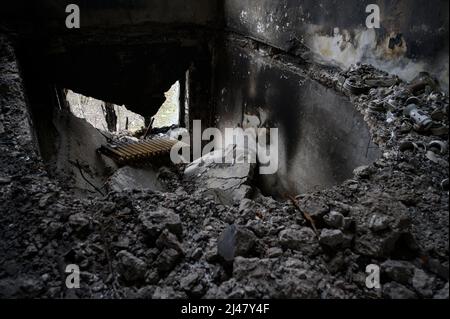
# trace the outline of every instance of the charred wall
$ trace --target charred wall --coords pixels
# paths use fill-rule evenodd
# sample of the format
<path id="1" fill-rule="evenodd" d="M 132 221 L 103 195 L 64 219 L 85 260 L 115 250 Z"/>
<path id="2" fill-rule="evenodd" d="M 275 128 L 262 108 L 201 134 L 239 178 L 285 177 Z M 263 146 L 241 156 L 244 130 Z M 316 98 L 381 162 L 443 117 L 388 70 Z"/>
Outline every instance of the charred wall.
<path id="1" fill-rule="evenodd" d="M 0 12 L 1 20 L 0 27 L 5 29 L 13 38 L 22 64 L 29 66 L 41 77 L 40 81 L 61 87 L 70 88 L 87 96 L 91 96 L 114 104 L 125 105 L 131 110 L 147 117 L 154 115 L 165 99 L 164 94 L 177 80 L 184 79 L 186 71 L 193 65 L 197 69 L 205 70 L 204 78 L 208 76 L 211 59 L 211 39 L 218 22 L 218 10 L 217 1 L 202 0 L 198 1 L 179 0 L 173 1 L 142 0 L 129 2 L 117 1 L 66 1 L 42 0 L 33 2 L 25 1 L 13 1 L 2 3 Z M 66 29 L 65 22 L 67 15 L 64 8 L 71 3 L 79 4 L 81 14 L 81 29 Z"/>
<path id="2" fill-rule="evenodd" d="M 254 47 L 243 47 L 226 36 L 224 41 L 220 36 L 231 32 L 250 38 L 286 53 L 304 58 L 309 48 L 318 60 L 344 67 L 356 62 L 368 62 L 408 79 L 423 69 L 439 75 L 442 82 L 448 81 L 448 2 L 443 0 L 393 1 L 384 0 L 372 1 L 350 0 L 346 1 L 246 0 L 201 1 L 178 0 L 173 1 L 147 0 L 125 2 L 117 0 L 71 1 L 42 0 L 33 2 L 18 1 L 2 4 L 2 26 L 13 34 L 27 83 L 36 87 L 29 89 L 31 99 L 45 101 L 44 88 L 65 87 L 110 103 L 126 105 L 128 109 L 148 117 L 154 115 L 164 100 L 164 94 L 176 80 L 184 80 L 189 69 L 190 80 L 188 84 L 190 112 L 190 119 L 202 119 L 205 126 L 212 126 L 217 112 L 219 127 L 233 127 L 242 122 L 245 113 L 254 114 L 260 110 L 268 114 L 270 126 L 280 128 L 282 136 L 280 151 L 282 169 L 279 174 L 263 180 L 266 188 L 292 189 L 301 192 L 319 185 L 328 186 L 350 177 L 353 168 L 371 162 L 377 155 L 376 148 L 371 143 L 367 128 L 350 103 L 304 76 L 300 68 L 293 70 L 283 63 L 277 63 Z M 369 31 L 365 26 L 366 5 L 375 2 L 382 8 L 382 29 Z M 82 29 L 69 30 L 65 26 L 65 6 L 72 2 L 80 4 Z M 42 110 L 48 110 L 50 104 L 43 101 L 33 113 L 43 122 L 35 124 L 52 130 Z"/>
<path id="3" fill-rule="evenodd" d="M 274 61 L 271 56 L 247 46 L 245 42 L 227 41 L 220 52 L 218 60 L 219 67 L 216 88 L 219 127 L 223 129 L 236 127 L 242 124 L 246 116 L 257 116 L 266 128 L 279 128 L 279 149 L 277 153 L 280 168 L 275 175 L 260 175 L 260 186 L 266 193 L 277 196 L 300 193 L 338 184 L 353 176 L 353 171 L 356 167 L 368 164 L 379 157 L 378 147 L 373 144 L 368 128 L 363 118 L 348 100 L 307 77 L 301 68 Z"/>
<path id="4" fill-rule="evenodd" d="M 295 50 L 300 46 L 306 46 L 328 63 L 335 63 L 344 68 L 355 62 L 370 63 L 387 71 L 396 73 L 408 81 L 422 70 L 435 73 L 448 90 L 448 39 L 449 3 L 445 0 L 394 1 L 390 0 L 349 0 L 343 1 L 333 0 L 325 1 L 303 0 L 225 0 L 224 5 L 226 28 L 234 32 L 255 38 L 263 42 L 287 51 Z M 365 22 L 368 15 L 365 11 L 367 4 L 379 4 L 381 12 L 381 29 L 367 29 Z"/>

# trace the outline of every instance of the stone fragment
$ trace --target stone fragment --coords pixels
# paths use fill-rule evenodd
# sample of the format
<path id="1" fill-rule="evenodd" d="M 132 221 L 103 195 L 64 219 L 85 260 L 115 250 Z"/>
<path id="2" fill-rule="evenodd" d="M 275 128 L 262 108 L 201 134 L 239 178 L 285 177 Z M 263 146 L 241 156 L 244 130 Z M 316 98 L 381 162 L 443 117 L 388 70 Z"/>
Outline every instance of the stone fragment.
<path id="1" fill-rule="evenodd" d="M 69 224 L 70 226 L 77 234 L 82 235 L 86 234 L 89 230 L 90 226 L 90 223 L 89 219 L 86 214 L 82 213 L 76 213 L 78 214 L 74 214 L 69 217 Z"/>
<path id="2" fill-rule="evenodd" d="M 145 280 L 146 270 L 146 263 L 142 260 L 136 257 L 130 253 L 123 250 L 116 255 L 119 260 L 118 265 L 118 272 L 124 280 L 125 282 L 129 283 L 133 283 L 140 282 Z"/>
<path id="3" fill-rule="evenodd" d="M 158 179 L 158 174 L 153 169 L 149 168 L 137 168 L 126 166 L 117 170 L 108 181 L 107 185 L 112 191 L 120 192 L 128 189 L 133 190 L 144 190 L 159 191 L 163 191 L 166 189 L 164 187 Z"/>
<path id="4" fill-rule="evenodd" d="M 281 256 L 282 256 L 283 252 L 284 251 L 280 248 L 276 247 L 271 247 L 267 252 L 267 257 L 270 258 L 277 258 Z"/>
<path id="5" fill-rule="evenodd" d="M 178 214 L 174 213 L 171 209 L 161 208 L 156 209 L 158 210 L 142 213 L 139 218 L 143 226 L 144 232 L 148 236 L 152 239 L 156 240 L 159 235 L 166 229 L 180 238 L 182 235 L 182 225 L 181 220 Z"/>
<path id="6" fill-rule="evenodd" d="M 304 252 L 308 254 L 314 254 L 318 252 L 319 246 L 316 236 L 313 230 L 307 227 L 304 227 L 300 229 L 295 229 L 291 228 L 281 231 L 279 235 L 279 241 L 281 246 L 286 249 L 290 249 Z"/>
<path id="7" fill-rule="evenodd" d="M 10 183 L 11 182 L 11 178 L 6 176 L 0 176 L 0 185 L 5 185 Z"/>
<path id="8" fill-rule="evenodd" d="M 157 268 L 159 273 L 164 274 L 169 272 L 173 270 L 178 263 L 182 256 L 177 250 L 173 249 L 165 249 L 160 254 L 155 262 L 156 268 Z"/>
<path id="9" fill-rule="evenodd" d="M 334 249 L 343 244 L 345 240 L 344 234 L 341 230 L 337 230 L 323 229 L 321 232 L 319 239 L 320 244 Z"/>
<path id="10" fill-rule="evenodd" d="M 345 217 L 340 213 L 335 211 L 331 211 L 330 213 L 325 216 L 324 215 L 324 220 L 327 225 L 335 229 L 343 229 L 345 225 Z"/>
<path id="11" fill-rule="evenodd" d="M 441 290 L 433 297 L 434 299 L 447 300 L 449 299 L 449 284 L 448 282 L 442 290 Z"/>
<path id="12" fill-rule="evenodd" d="M 381 265 L 382 274 L 391 280 L 403 284 L 410 284 L 414 275 L 415 267 L 411 263 L 404 261 L 388 260 Z"/>
<path id="13" fill-rule="evenodd" d="M 188 165 L 184 173 L 185 180 L 196 184 L 198 188 L 209 190 L 214 196 L 217 202 L 226 205 L 231 205 L 234 203 L 240 203 L 243 199 L 247 197 L 252 189 L 249 185 L 251 179 L 254 173 L 255 165 L 246 160 L 232 163 L 228 163 L 226 159 L 228 154 L 236 150 L 233 148 L 228 148 L 225 150 L 218 150 L 208 154 Z M 239 154 L 239 150 L 235 151 Z"/>
<path id="14" fill-rule="evenodd" d="M 322 217 L 329 211 L 329 207 L 319 198 L 313 197 L 306 197 L 306 198 L 298 202 L 300 207 L 303 212 L 308 214 L 314 218 L 318 218 Z"/>
<path id="15" fill-rule="evenodd" d="M 370 176 L 372 172 L 370 167 L 368 166 L 361 166 L 357 168 L 353 171 L 353 172 L 356 177 L 364 179 L 370 177 Z"/>
<path id="16" fill-rule="evenodd" d="M 424 298 L 429 298 L 433 297 L 434 278 L 425 273 L 423 270 L 415 268 L 414 276 L 412 280 L 412 285 L 415 290 L 418 294 Z"/>
<path id="17" fill-rule="evenodd" d="M 199 274 L 195 272 L 193 272 L 184 277 L 180 280 L 180 286 L 183 290 L 188 291 L 192 290 L 192 289 L 198 282 L 200 278 L 199 279 Z"/>
<path id="18" fill-rule="evenodd" d="M 175 235 L 171 233 L 166 229 L 165 229 L 158 238 L 156 242 L 156 246 L 160 249 L 162 250 L 165 248 L 174 249 L 180 253 L 180 254 L 184 255 L 184 251 L 182 246 Z"/>
<path id="19" fill-rule="evenodd" d="M 397 300 L 402 299 L 417 299 L 417 295 L 412 291 L 404 286 L 395 282 L 391 282 L 384 285 L 383 286 L 383 293 L 384 297 L 391 299 Z"/>
<path id="20" fill-rule="evenodd" d="M 220 236 L 218 242 L 218 252 L 221 257 L 226 261 L 233 261 L 235 257 L 240 256 L 247 257 L 252 251 L 256 243 L 256 237 L 254 233 L 248 229 L 238 226 L 234 225 L 230 225 Z"/>
<path id="21" fill-rule="evenodd" d="M 165 300 L 172 299 L 170 300 L 177 299 L 185 299 L 186 295 L 183 293 L 175 291 L 172 287 L 157 287 L 154 292 L 152 298 L 152 299 L 161 300 Z"/>

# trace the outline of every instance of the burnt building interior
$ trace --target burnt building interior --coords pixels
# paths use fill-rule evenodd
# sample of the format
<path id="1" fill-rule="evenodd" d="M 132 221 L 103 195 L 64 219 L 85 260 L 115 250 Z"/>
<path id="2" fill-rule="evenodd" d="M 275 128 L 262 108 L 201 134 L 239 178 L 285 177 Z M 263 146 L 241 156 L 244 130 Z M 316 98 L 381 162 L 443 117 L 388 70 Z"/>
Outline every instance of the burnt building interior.
<path id="1" fill-rule="evenodd" d="M 134 1 L 102 0 L 14 0 L 0 3 L 0 296 L 7 298 L 65 298 L 212 299 L 221 298 L 424 299 L 448 299 L 449 287 L 448 88 L 449 84 L 448 1 L 334 0 L 140 0 Z M 170 153 L 182 134 L 195 138 L 194 121 L 201 121 L 202 129 L 278 128 L 275 173 L 260 174 L 261 163 L 220 162 L 229 148 L 214 147 L 209 153 L 191 157 L 188 163 L 172 163 Z M 366 27 L 366 7 L 374 2 L 381 10 L 380 28 Z M 77 4 L 80 10 L 80 28 L 67 28 L 68 4 Z M 381 282 L 377 288 L 367 286 L 367 267 L 371 265 L 379 266 Z M 66 283 L 70 264 L 79 267 L 80 285 L 74 289 Z"/>

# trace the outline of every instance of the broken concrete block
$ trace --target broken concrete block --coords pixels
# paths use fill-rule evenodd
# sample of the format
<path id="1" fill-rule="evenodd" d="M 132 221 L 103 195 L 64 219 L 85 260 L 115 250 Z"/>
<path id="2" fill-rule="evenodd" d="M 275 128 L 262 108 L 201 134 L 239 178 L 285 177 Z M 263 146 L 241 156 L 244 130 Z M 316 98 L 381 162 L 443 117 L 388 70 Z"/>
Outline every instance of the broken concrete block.
<path id="1" fill-rule="evenodd" d="M 444 288 L 437 293 L 433 298 L 434 299 L 444 300 L 448 300 L 449 298 L 449 283 L 447 283 Z"/>
<path id="2" fill-rule="evenodd" d="M 308 214 L 314 218 L 320 218 L 324 216 L 329 210 L 329 206 L 325 203 L 319 198 L 311 196 L 309 196 L 299 201 L 299 205 L 301 209 L 303 212 Z"/>
<path id="3" fill-rule="evenodd" d="M 160 191 L 164 191 L 165 189 L 163 185 L 158 179 L 158 173 L 150 168 L 135 168 L 126 166 L 116 171 L 107 183 L 108 188 L 114 191 L 119 192 L 126 190 L 145 190 Z"/>
<path id="4" fill-rule="evenodd" d="M 219 238 L 218 243 L 218 251 L 219 255 L 227 261 L 233 261 L 235 257 L 240 256 L 247 257 L 254 247 L 256 243 L 256 238 L 255 234 L 251 231 L 245 228 L 234 225 L 231 225 L 223 232 Z"/>
<path id="5" fill-rule="evenodd" d="M 161 208 L 154 211 L 146 212 L 140 214 L 139 218 L 143 226 L 144 233 L 151 239 L 156 240 L 161 233 L 162 233 L 165 228 L 180 238 L 182 235 L 182 227 L 181 220 L 178 214 L 174 213 L 171 209 Z"/>
<path id="6" fill-rule="evenodd" d="M 88 232 L 90 227 L 90 223 L 89 219 L 85 214 L 81 213 L 76 213 L 78 214 L 71 215 L 69 218 L 69 224 L 74 231 L 78 234 L 80 235 L 84 235 Z"/>
<path id="7" fill-rule="evenodd" d="M 184 251 L 182 246 L 175 234 L 170 233 L 168 229 L 165 229 L 158 238 L 156 242 L 156 246 L 161 249 L 167 248 L 171 249 L 175 249 L 177 251 L 181 254 L 184 255 Z"/>
<path id="8" fill-rule="evenodd" d="M 383 295 L 387 298 L 396 300 L 399 299 L 417 299 L 417 295 L 412 291 L 404 286 L 395 282 L 390 282 L 392 283 L 385 284 L 383 287 Z"/>
<path id="9" fill-rule="evenodd" d="M 119 261 L 117 266 L 118 272 L 127 283 L 133 283 L 145 280 L 146 270 L 146 263 L 142 260 L 136 257 L 130 253 L 126 251 L 121 251 L 116 255 Z"/>
<path id="10" fill-rule="evenodd" d="M 290 249 L 304 252 L 308 254 L 315 254 L 319 249 L 319 245 L 316 236 L 314 232 L 311 228 L 304 227 L 300 229 L 294 229 L 292 228 L 281 231 L 279 235 L 279 241 L 281 246 L 286 249 Z"/>
<path id="11" fill-rule="evenodd" d="M 327 225 L 331 227 L 336 229 L 340 229 L 344 228 L 345 224 L 345 217 L 340 213 L 335 211 L 331 211 L 330 213 L 325 216 L 324 215 L 324 220 Z"/>
<path id="12" fill-rule="evenodd" d="M 160 254 L 155 262 L 155 265 L 158 270 L 158 272 L 162 274 L 167 273 L 174 269 L 177 264 L 182 257 L 181 253 L 174 249 L 165 249 Z"/>
<path id="13" fill-rule="evenodd" d="M 226 152 L 219 150 L 208 154 L 190 164 L 186 169 L 184 175 L 184 180 L 194 183 L 197 187 L 213 191 L 217 194 L 216 198 L 223 204 L 230 205 L 235 202 L 239 202 L 248 196 L 251 189 L 249 185 L 254 173 L 255 165 L 245 160 L 241 162 L 226 163 Z"/>
<path id="14" fill-rule="evenodd" d="M 335 230 L 323 229 L 321 232 L 319 239 L 320 244 L 334 249 L 343 244 L 345 240 L 344 233 L 340 230 Z"/>
<path id="15" fill-rule="evenodd" d="M 396 282 L 403 284 L 410 284 L 414 275 L 415 267 L 411 263 L 403 261 L 388 260 L 381 265 L 381 269 L 384 276 L 389 279 Z"/>
<path id="16" fill-rule="evenodd" d="M 268 249 L 267 253 L 267 257 L 270 258 L 277 258 L 281 256 L 282 256 L 283 252 L 284 251 L 280 248 L 276 247 L 271 247 L 273 248 Z"/>
<path id="17" fill-rule="evenodd" d="M 412 285 L 417 293 L 424 298 L 431 298 L 433 295 L 434 278 L 430 276 L 422 270 L 416 268 L 414 274 L 414 276 L 412 280 Z"/>

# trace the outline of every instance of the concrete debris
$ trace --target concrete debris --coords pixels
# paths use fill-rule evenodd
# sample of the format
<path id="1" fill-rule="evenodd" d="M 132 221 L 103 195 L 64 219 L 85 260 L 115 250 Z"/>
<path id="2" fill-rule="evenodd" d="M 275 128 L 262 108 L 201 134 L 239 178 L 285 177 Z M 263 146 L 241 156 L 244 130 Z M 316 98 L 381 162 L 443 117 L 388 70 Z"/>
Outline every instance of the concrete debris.
<path id="1" fill-rule="evenodd" d="M 317 254 L 319 245 L 316 236 L 314 232 L 311 228 L 304 227 L 299 229 L 295 228 L 291 228 L 281 231 L 279 235 L 279 241 L 281 246 L 286 249 L 290 249 L 303 252 L 308 255 Z"/>
<path id="2" fill-rule="evenodd" d="M 170 209 L 163 208 L 159 208 L 155 211 L 145 212 L 140 214 L 139 218 L 143 226 L 143 229 L 146 235 L 153 239 L 157 239 L 160 234 L 166 229 L 179 237 L 183 236 L 182 235 L 182 226 L 180 216 Z"/>
<path id="3" fill-rule="evenodd" d="M 321 232 L 319 240 L 320 243 L 330 248 L 336 249 L 337 248 L 345 242 L 344 233 L 340 230 L 335 230 L 323 229 Z"/>
<path id="4" fill-rule="evenodd" d="M 346 221 L 344 215 L 343 215 L 340 213 L 335 211 L 331 211 L 329 214 L 324 217 L 324 222 L 329 226 L 335 229 L 344 229 L 346 225 Z"/>
<path id="5" fill-rule="evenodd" d="M 11 178 L 9 177 L 0 176 L 0 185 L 5 185 L 10 183 L 11 182 Z"/>
<path id="6" fill-rule="evenodd" d="M 155 262 L 156 267 L 159 272 L 164 274 L 170 272 L 177 265 L 178 261 L 182 258 L 182 254 L 178 251 L 170 248 L 171 249 L 166 249 L 162 251 Z"/>
<path id="7" fill-rule="evenodd" d="M 389 283 L 384 285 L 383 288 L 383 295 L 388 298 L 391 299 L 397 300 L 402 299 L 417 299 L 417 295 L 411 290 L 400 284 L 393 282 L 394 283 Z"/>
<path id="8" fill-rule="evenodd" d="M 449 283 L 447 283 L 444 288 L 437 293 L 434 297 L 434 299 L 447 300 L 449 299 Z"/>
<path id="9" fill-rule="evenodd" d="M 129 283 L 142 282 L 145 278 L 146 271 L 147 267 L 145 262 L 126 251 L 121 251 L 117 254 L 118 262 L 117 269 L 118 267 L 118 272 L 122 277 L 125 282 Z"/>
<path id="10" fill-rule="evenodd" d="M 323 200 L 318 197 L 312 196 L 308 196 L 303 198 L 299 201 L 299 205 L 302 212 L 306 213 L 312 217 L 315 218 L 320 218 L 324 216 L 325 214 L 329 212 L 329 206 L 325 204 Z"/>
<path id="11" fill-rule="evenodd" d="M 359 178 L 366 178 L 370 177 L 370 176 L 373 172 L 373 168 L 372 168 L 369 166 L 363 166 L 356 168 L 353 172 L 355 176 Z"/>
<path id="12" fill-rule="evenodd" d="M 235 148 L 228 148 L 226 151 L 219 150 L 209 154 L 195 161 L 186 168 L 184 175 L 185 180 L 194 184 L 199 188 L 206 189 L 217 195 L 217 202 L 229 205 L 235 202 L 240 202 L 250 194 L 251 190 L 250 183 L 254 174 L 255 165 L 247 162 L 226 164 L 226 159 L 228 152 L 233 152 Z"/>
<path id="13" fill-rule="evenodd" d="M 274 248 L 270 248 L 267 252 L 267 257 L 270 258 L 277 258 L 281 256 L 283 254 L 283 250 L 282 249 L 277 247 L 272 247 Z"/>
<path id="14" fill-rule="evenodd" d="M 277 200 L 261 195 L 253 178 L 255 166 L 245 164 L 219 164 L 213 161 L 223 159 L 223 153 L 212 153 L 186 167 L 161 169 L 157 178 L 164 183 L 165 189 L 129 186 L 128 181 L 103 193 L 75 193 L 67 179 L 55 178 L 36 154 L 30 132 L 23 85 L 11 46 L 0 37 L 0 108 L 4 133 L 0 133 L 0 186 L 0 224 L 0 296 L 7 298 L 252 298 L 256 299 L 275 298 L 448 298 L 449 255 L 448 250 L 448 160 L 445 165 L 448 137 L 442 134 L 448 127 L 448 97 L 427 79 L 409 84 L 368 66 L 360 65 L 343 72 L 315 65 L 303 65 L 305 75 L 338 91 L 344 90 L 355 106 L 364 116 L 373 138 L 384 154 L 374 163 L 356 169 L 354 179 L 331 188 L 319 189 L 297 197 L 301 213 L 287 200 Z M 81 267 L 83 283 L 80 289 L 68 292 L 61 280 L 61 265 L 76 264 Z M 414 130 L 415 121 L 403 112 L 410 97 L 415 97 L 417 110 L 431 116 L 433 124 L 428 131 Z M 382 272 L 382 289 L 379 295 L 365 287 L 366 267 L 368 263 L 380 265 Z M 314 232 L 304 213 L 314 219 L 318 234 Z M 427 152 L 433 152 L 438 162 L 426 159 Z M 134 175 L 138 181 L 141 170 L 132 168 Z M 392 113 L 393 121 L 386 122 L 388 112 Z M 129 169 L 125 167 L 113 178 L 123 181 L 117 175 Z"/>
<path id="15" fill-rule="evenodd" d="M 233 261 L 235 257 L 240 256 L 247 257 L 254 251 L 252 251 L 256 244 L 257 239 L 253 232 L 247 229 L 234 225 L 230 225 L 220 236 L 218 240 L 218 251 L 219 255 L 223 257 L 225 261 Z"/>
<path id="16" fill-rule="evenodd" d="M 382 273 L 383 271 L 383 276 L 393 281 L 404 284 L 411 284 L 415 271 L 415 267 L 411 263 L 403 261 L 388 260 L 381 265 Z"/>
<path id="17" fill-rule="evenodd" d="M 117 170 L 108 181 L 107 185 L 109 189 L 118 192 L 125 190 L 142 190 L 161 191 L 165 190 L 164 186 L 158 178 L 157 172 L 150 168 L 135 168 L 126 166 Z"/>
<path id="18" fill-rule="evenodd" d="M 412 282 L 412 286 L 419 295 L 424 298 L 429 298 L 433 297 L 433 290 L 435 282 L 435 279 L 432 277 L 427 275 L 426 272 L 420 269 L 415 269 L 414 278 L 413 276 Z"/>
<path id="19" fill-rule="evenodd" d="M 160 249 L 169 248 L 169 249 L 173 249 L 180 253 L 182 255 L 184 255 L 184 250 L 177 237 L 173 234 L 168 231 L 168 229 L 165 229 L 158 238 L 156 242 L 156 246 Z"/>
<path id="20" fill-rule="evenodd" d="M 90 223 L 89 219 L 87 215 L 82 213 L 76 213 L 78 214 L 71 215 L 69 218 L 69 224 L 75 232 L 76 233 L 80 235 L 85 234 L 89 231 Z"/>

